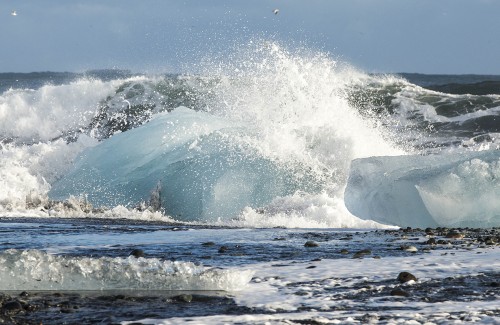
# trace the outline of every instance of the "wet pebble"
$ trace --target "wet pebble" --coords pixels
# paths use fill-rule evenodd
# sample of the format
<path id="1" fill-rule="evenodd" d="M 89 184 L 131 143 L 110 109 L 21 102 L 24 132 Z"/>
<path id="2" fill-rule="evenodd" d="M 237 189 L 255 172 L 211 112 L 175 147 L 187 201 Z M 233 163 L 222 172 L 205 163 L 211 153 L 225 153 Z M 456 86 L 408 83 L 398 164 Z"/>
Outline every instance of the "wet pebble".
<path id="1" fill-rule="evenodd" d="M 205 247 L 214 246 L 215 244 L 214 242 L 210 241 L 209 242 L 205 242 L 201 244 L 201 245 Z"/>
<path id="2" fill-rule="evenodd" d="M 141 249 L 134 249 L 130 252 L 129 256 L 132 256 L 137 258 L 142 257 L 144 257 L 144 251 Z"/>
<path id="3" fill-rule="evenodd" d="M 304 247 L 317 247 L 320 245 L 314 241 L 307 241 L 304 245 Z"/>
<path id="4" fill-rule="evenodd" d="M 417 278 L 412 274 L 408 272 L 402 272 L 398 275 L 397 279 L 399 282 L 404 283 L 408 282 L 414 280 L 412 281 L 417 281 Z"/>
<path id="5" fill-rule="evenodd" d="M 418 250 L 415 246 L 409 245 L 402 245 L 400 248 L 405 251 L 410 252 L 417 252 Z"/>
<path id="6" fill-rule="evenodd" d="M 17 300 L 11 300 L 13 301 L 9 301 L 3 304 L 2 309 L 3 312 L 7 314 L 15 314 L 23 310 L 22 304 Z"/>
<path id="7" fill-rule="evenodd" d="M 495 245 L 496 243 L 496 239 L 493 237 L 487 237 L 484 242 L 485 242 L 486 245 Z"/>
<path id="8" fill-rule="evenodd" d="M 369 249 L 365 249 L 361 250 L 357 252 L 353 255 L 353 258 L 361 258 L 367 255 L 369 255 L 373 252 Z"/>
<path id="9" fill-rule="evenodd" d="M 182 295 L 174 296 L 172 299 L 173 301 L 180 302 L 188 303 L 192 301 L 193 297 L 192 295 L 188 294 L 180 294 Z"/>
<path id="10" fill-rule="evenodd" d="M 390 295 L 393 296 L 399 296 L 408 297 L 409 295 L 409 293 L 405 291 L 400 288 L 396 288 L 392 290 L 391 289 Z"/>
<path id="11" fill-rule="evenodd" d="M 437 243 L 436 239 L 435 238 L 431 238 L 425 242 L 427 243 L 425 244 L 432 245 L 436 245 Z"/>
<path id="12" fill-rule="evenodd" d="M 458 231 L 453 230 L 449 232 L 448 232 L 445 237 L 447 238 L 454 239 L 460 239 L 464 238 L 464 236 L 463 234 L 458 232 Z"/>

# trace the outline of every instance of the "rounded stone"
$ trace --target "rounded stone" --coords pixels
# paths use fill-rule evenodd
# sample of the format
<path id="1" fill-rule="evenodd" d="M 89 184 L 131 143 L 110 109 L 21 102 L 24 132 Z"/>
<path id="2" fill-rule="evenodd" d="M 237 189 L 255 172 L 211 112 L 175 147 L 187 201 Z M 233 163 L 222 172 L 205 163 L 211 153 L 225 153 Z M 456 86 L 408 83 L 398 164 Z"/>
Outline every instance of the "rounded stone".
<path id="1" fill-rule="evenodd" d="M 409 295 L 409 293 L 399 288 L 394 288 L 396 289 L 391 290 L 390 295 L 393 296 L 397 296 L 408 297 Z"/>
<path id="2" fill-rule="evenodd" d="M 445 237 L 447 238 L 454 239 L 463 239 L 464 237 L 464 235 L 463 234 L 456 231 L 451 231 L 447 233 Z"/>
<path id="3" fill-rule="evenodd" d="M 141 249 L 134 249 L 130 252 L 129 256 L 133 256 L 137 258 L 146 256 L 144 255 L 144 251 Z"/>
<path id="4" fill-rule="evenodd" d="M 17 313 L 24 309 L 23 308 L 20 302 L 16 300 L 11 300 L 13 301 L 9 301 L 3 304 L 2 309 L 5 313 Z"/>
<path id="5" fill-rule="evenodd" d="M 207 247 L 210 246 L 214 246 L 215 244 L 214 242 L 210 241 L 209 242 L 205 242 L 200 245 Z"/>
<path id="6" fill-rule="evenodd" d="M 409 245 L 404 245 L 400 247 L 402 251 L 403 250 L 409 252 L 417 252 L 418 250 L 415 246 Z"/>
<path id="7" fill-rule="evenodd" d="M 304 245 L 304 247 L 318 247 L 319 245 L 319 244 L 313 241 L 307 241 Z"/>
<path id="8" fill-rule="evenodd" d="M 417 281 L 417 278 L 412 274 L 408 272 L 402 272 L 398 275 L 397 279 L 399 282 L 404 283 L 408 282 L 409 281 Z"/>
<path id="9" fill-rule="evenodd" d="M 188 294 L 182 294 L 177 296 L 176 296 L 172 298 L 174 301 L 188 303 L 192 301 L 193 297 L 192 295 Z"/>

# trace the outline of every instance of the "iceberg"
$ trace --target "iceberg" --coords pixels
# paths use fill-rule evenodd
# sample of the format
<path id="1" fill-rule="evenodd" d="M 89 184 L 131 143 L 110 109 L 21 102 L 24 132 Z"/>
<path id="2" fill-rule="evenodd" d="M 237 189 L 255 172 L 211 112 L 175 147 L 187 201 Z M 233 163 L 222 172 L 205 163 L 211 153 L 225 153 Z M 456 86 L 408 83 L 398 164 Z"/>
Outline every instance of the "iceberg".
<path id="1" fill-rule="evenodd" d="M 53 200 L 63 200 L 71 196 L 85 196 L 89 202 L 95 206 L 113 207 L 119 205 L 132 207 L 153 198 L 165 213 L 179 220 L 188 221 L 197 220 L 210 221 L 237 217 L 245 207 L 261 207 L 271 202 L 275 197 L 290 195 L 297 191 L 318 192 L 321 185 L 314 175 L 299 164 L 285 163 L 264 156 L 244 140 L 252 135 L 252 130 L 236 122 L 204 112 L 180 107 L 171 112 L 159 113 L 149 122 L 139 127 L 114 135 L 82 153 L 68 173 L 52 185 L 49 196 Z"/>
<path id="2" fill-rule="evenodd" d="M 489 150 L 487 151 L 421 156 L 414 155 L 387 157 L 372 157 L 353 160 L 345 192 L 345 203 L 348 210 L 357 217 L 392 225 L 418 227 L 489 227 L 500 226 L 500 150 Z"/>

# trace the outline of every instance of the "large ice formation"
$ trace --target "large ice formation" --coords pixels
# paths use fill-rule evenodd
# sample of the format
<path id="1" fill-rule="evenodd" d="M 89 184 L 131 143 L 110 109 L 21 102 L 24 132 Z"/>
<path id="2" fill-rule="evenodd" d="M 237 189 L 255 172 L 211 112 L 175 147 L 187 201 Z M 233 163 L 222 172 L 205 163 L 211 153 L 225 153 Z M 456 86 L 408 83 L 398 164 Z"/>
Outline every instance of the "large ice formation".
<path id="1" fill-rule="evenodd" d="M 159 189 L 153 196 L 156 202 L 169 215 L 179 220 L 211 220 L 235 217 L 246 207 L 259 207 L 270 203 L 275 197 L 293 194 L 298 190 L 309 192 L 319 191 L 320 183 L 299 165 L 284 164 L 262 155 L 253 147 L 245 143 L 245 139 L 252 131 L 228 120 L 203 112 L 197 112 L 180 106 L 172 112 L 159 114 L 152 120 L 143 126 L 115 135 L 83 153 L 76 162 L 72 170 L 60 180 L 54 183 L 48 196 L 61 201 L 71 196 L 86 195 L 89 202 L 96 206 L 112 207 L 118 205 L 133 206 L 150 199 L 152 191 Z"/>
<path id="2" fill-rule="evenodd" d="M 374 157 L 357 159 L 352 162 L 350 174 L 345 193 L 345 203 L 350 212 L 359 217 L 393 225 L 419 227 L 448 226 L 477 227 L 500 226 L 500 150 L 495 150 L 454 154 L 446 154 L 423 156 Z"/>

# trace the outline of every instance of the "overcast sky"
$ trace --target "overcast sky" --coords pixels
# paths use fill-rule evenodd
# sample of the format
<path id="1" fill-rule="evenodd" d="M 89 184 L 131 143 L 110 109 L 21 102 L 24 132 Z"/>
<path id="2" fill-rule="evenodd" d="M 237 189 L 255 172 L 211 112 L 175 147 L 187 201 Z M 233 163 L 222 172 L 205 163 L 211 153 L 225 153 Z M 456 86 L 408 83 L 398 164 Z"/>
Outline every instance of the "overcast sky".
<path id="1" fill-rule="evenodd" d="M 0 72 L 61 71 L 81 71 L 89 69 L 113 68 L 130 69 L 136 72 L 182 72 L 182 67 L 198 61 L 209 53 L 218 55 L 253 38 L 277 40 L 291 48 L 301 46 L 331 54 L 332 58 L 339 58 L 367 72 L 392 72 L 500 74 L 500 0 L 213 0 L 105 0 L 58 0 L 0 0 Z M 278 15 L 272 14 L 275 7 L 280 10 Z M 15 9 L 17 16 L 10 14 Z"/>

